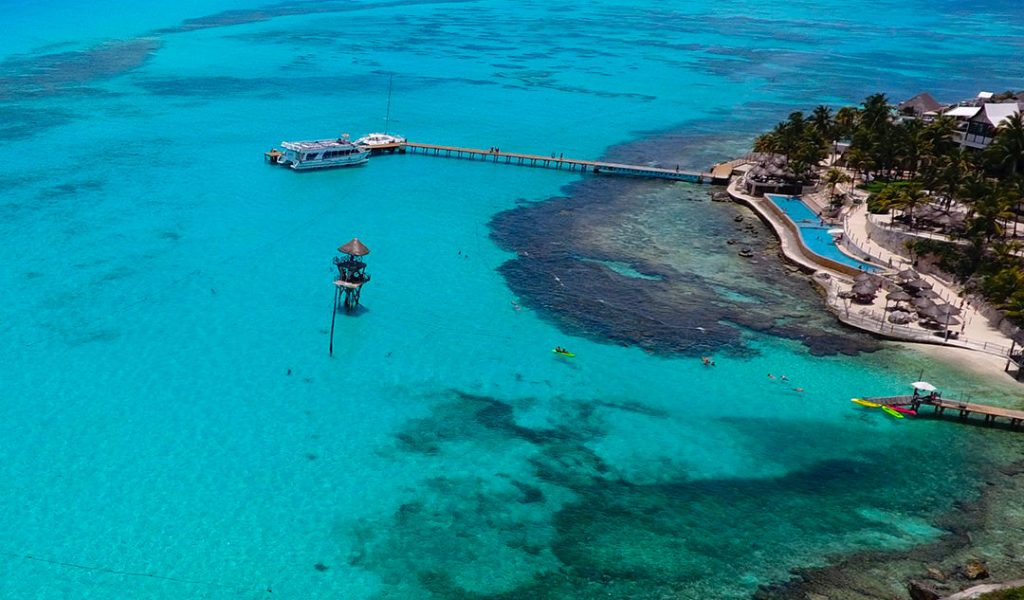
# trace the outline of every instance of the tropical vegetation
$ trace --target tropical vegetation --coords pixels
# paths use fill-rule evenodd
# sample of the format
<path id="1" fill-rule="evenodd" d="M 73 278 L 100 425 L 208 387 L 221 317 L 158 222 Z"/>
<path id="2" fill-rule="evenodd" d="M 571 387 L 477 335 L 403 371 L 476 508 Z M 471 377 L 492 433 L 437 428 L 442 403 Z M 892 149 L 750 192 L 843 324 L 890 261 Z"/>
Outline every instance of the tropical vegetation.
<path id="1" fill-rule="evenodd" d="M 798 110 L 754 141 L 755 152 L 784 155 L 799 179 L 821 181 L 834 203 L 844 202 L 835 192 L 840 184 L 851 182 L 869 191 L 868 208 L 873 213 L 891 213 L 896 221 L 913 230 L 930 223 L 947 235 L 915 242 L 909 250 L 916 258 L 929 257 L 973 292 L 981 294 L 1019 324 L 1024 324 L 1024 253 L 1018 233 L 1024 236 L 1024 226 L 1018 223 L 1024 213 L 1024 114 L 1019 112 L 1000 123 L 992 143 L 983 151 L 961 148 L 957 140 L 957 123 L 950 117 L 940 116 L 928 122 L 899 115 L 883 93 L 867 96 L 859 107 L 846 106 L 834 111 L 828 106 L 817 106 L 808 116 Z M 824 162 L 837 154 L 841 142 L 847 147 L 835 162 Z M 1016 96 L 1009 92 L 1000 96 L 1008 99 Z"/>

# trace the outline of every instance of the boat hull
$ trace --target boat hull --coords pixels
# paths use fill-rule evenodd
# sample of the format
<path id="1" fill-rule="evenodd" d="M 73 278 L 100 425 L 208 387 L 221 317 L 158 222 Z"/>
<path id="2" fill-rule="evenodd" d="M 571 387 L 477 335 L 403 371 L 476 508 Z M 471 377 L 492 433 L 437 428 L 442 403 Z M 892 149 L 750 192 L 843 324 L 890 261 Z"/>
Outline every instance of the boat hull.
<path id="1" fill-rule="evenodd" d="M 364 164 L 368 161 L 369 154 L 367 153 L 360 158 L 330 161 L 315 161 L 293 162 L 288 166 L 295 171 L 301 171 L 332 168 L 352 166 L 356 166 Z"/>

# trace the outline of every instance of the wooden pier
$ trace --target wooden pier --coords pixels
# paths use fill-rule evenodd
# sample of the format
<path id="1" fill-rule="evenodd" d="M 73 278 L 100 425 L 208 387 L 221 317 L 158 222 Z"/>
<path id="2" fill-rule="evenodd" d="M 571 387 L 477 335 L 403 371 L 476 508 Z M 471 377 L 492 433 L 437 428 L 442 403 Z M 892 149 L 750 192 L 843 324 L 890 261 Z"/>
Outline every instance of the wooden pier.
<path id="1" fill-rule="evenodd" d="M 933 394 L 925 395 L 920 394 L 885 397 L 866 397 L 862 399 L 886 406 L 908 406 L 918 412 L 921 406 L 926 405 L 933 407 L 932 415 L 941 416 L 955 415 L 962 421 L 968 421 L 972 414 L 981 415 L 983 419 L 982 424 L 993 424 L 999 419 L 1006 419 L 1010 428 L 1019 429 L 1024 423 L 1024 410 L 1017 410 L 956 400 L 945 399 L 940 396 Z"/>
<path id="2" fill-rule="evenodd" d="M 731 165 L 728 169 L 718 169 L 715 174 L 657 167 L 568 158 L 553 154 L 549 156 L 503 151 L 499 148 L 485 149 L 410 142 L 373 147 L 373 155 L 388 153 L 415 153 L 441 157 L 488 161 L 496 163 L 523 166 L 559 169 L 589 173 L 653 178 L 703 184 L 726 184 L 732 169 Z"/>

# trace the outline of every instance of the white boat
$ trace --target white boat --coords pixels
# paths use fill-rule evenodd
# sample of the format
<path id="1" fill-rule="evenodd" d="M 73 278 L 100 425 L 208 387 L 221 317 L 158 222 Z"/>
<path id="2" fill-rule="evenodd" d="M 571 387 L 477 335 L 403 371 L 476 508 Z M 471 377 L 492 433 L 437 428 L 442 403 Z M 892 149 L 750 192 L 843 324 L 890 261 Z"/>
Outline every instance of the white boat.
<path id="1" fill-rule="evenodd" d="M 383 147 L 389 147 L 406 143 L 407 139 L 403 136 L 384 133 L 371 133 L 356 140 L 354 144 L 371 149 Z"/>
<path id="2" fill-rule="evenodd" d="M 364 163 L 368 160 L 369 150 L 352 143 L 343 137 L 337 139 L 291 142 L 281 142 L 285 152 L 276 159 L 278 163 L 296 170 L 304 170 L 356 165 Z"/>

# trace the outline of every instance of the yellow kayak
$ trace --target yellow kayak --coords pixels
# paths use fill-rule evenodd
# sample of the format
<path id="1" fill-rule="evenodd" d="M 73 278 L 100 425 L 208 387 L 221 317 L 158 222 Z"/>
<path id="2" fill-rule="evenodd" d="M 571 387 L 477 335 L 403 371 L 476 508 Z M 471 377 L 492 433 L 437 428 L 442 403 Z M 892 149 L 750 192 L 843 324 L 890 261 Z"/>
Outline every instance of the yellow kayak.
<path id="1" fill-rule="evenodd" d="M 873 408 L 877 408 L 883 405 L 866 400 L 858 398 L 853 398 L 850 402 L 856 403 L 863 406 Z"/>
<path id="2" fill-rule="evenodd" d="M 881 406 L 882 410 L 888 414 L 895 418 L 902 419 L 904 418 L 904 415 L 888 406 Z"/>

